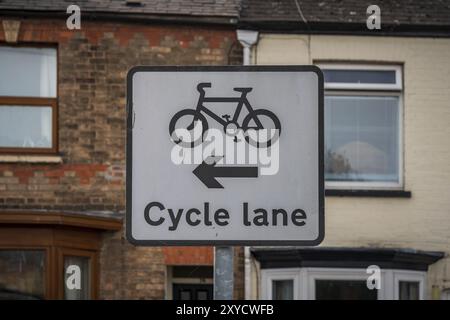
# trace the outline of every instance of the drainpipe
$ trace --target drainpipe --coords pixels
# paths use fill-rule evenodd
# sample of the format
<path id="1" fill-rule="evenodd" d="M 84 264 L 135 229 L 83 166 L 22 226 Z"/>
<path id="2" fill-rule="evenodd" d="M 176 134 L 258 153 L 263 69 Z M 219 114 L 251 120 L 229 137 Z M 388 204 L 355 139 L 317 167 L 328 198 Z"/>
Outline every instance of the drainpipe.
<path id="1" fill-rule="evenodd" d="M 243 54 L 243 64 L 246 65 L 250 65 L 251 63 L 251 47 L 257 43 L 258 39 L 258 33 L 257 31 L 249 30 L 237 30 L 237 38 L 239 42 L 240 42 L 244 49 Z"/>
<path id="2" fill-rule="evenodd" d="M 250 30 L 237 30 L 237 38 L 243 47 L 243 65 L 250 65 L 252 60 L 251 59 L 251 50 L 252 46 L 256 44 L 258 40 L 258 32 Z M 244 269 L 245 292 L 245 300 L 250 300 L 252 291 L 251 284 L 251 258 L 250 247 L 246 246 L 244 249 L 244 263 L 245 271 Z"/>

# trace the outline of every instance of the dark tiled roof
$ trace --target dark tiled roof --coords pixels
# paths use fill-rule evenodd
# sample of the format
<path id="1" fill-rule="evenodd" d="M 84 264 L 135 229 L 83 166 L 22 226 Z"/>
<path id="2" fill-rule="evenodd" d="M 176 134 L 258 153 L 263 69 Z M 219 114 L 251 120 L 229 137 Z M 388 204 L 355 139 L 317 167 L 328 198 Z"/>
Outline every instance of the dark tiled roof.
<path id="1" fill-rule="evenodd" d="M 391 25 L 450 25 L 450 0 L 379 0 L 375 1 L 361 0 L 249 0 L 242 0 L 241 21 L 245 21 L 257 23 L 268 22 L 277 23 L 293 22 L 304 23 L 301 14 L 302 14 L 308 23 L 338 23 L 342 24 L 351 23 L 365 24 L 367 19 L 366 10 L 369 5 L 376 4 L 381 8 L 381 20 L 382 24 Z"/>
<path id="2" fill-rule="evenodd" d="M 239 6 L 240 0 L 127 0 L 65 0 L 0 0 L 0 10 L 41 11 L 58 11 L 65 12 L 67 7 L 71 4 L 79 5 L 81 12 L 98 13 L 148 14 L 155 15 L 181 15 L 204 16 L 238 17 L 239 12 Z"/>
<path id="3" fill-rule="evenodd" d="M 374 3 L 380 6 L 382 26 L 395 26 L 396 28 L 405 26 L 416 27 L 418 31 L 422 31 L 424 26 L 430 28 L 435 28 L 442 26 L 448 31 L 450 27 L 450 0 L 293 0 L 77 0 L 0 0 L 0 12 L 11 11 L 47 13 L 65 13 L 67 6 L 71 4 L 78 4 L 84 13 L 116 15 L 126 15 L 132 18 L 159 17 L 191 17 L 190 20 L 211 17 L 217 17 L 235 23 L 239 17 L 239 27 L 252 27 L 260 29 L 265 29 L 305 30 L 305 27 L 318 30 L 321 26 L 328 25 L 324 30 L 331 31 L 334 26 L 340 29 L 348 25 L 359 26 L 350 30 L 356 31 L 365 26 L 367 16 L 366 11 L 367 7 Z M 304 21 L 308 22 L 307 26 Z"/>

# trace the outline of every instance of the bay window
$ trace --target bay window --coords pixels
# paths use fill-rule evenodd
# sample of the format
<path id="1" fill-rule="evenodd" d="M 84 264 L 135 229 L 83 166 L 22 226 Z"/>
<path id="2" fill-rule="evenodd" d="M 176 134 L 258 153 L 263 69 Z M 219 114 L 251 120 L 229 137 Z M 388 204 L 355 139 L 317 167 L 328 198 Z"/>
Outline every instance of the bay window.
<path id="1" fill-rule="evenodd" d="M 119 231 L 122 227 L 122 222 L 120 218 L 94 216 L 77 213 L 35 211 L 1 210 L 0 215 L 0 300 L 27 300 L 50 299 L 82 300 L 97 299 L 99 294 L 99 255 L 102 244 L 102 232 L 107 231 Z"/>
<path id="2" fill-rule="evenodd" d="M 0 92 L 0 153 L 7 153 L 19 154 L 29 153 L 36 154 L 53 153 L 57 152 L 57 51 L 53 48 L 40 48 L 0 46 Z"/>
<path id="3" fill-rule="evenodd" d="M 324 247 L 251 247 L 252 257 L 259 263 L 254 265 L 254 271 L 260 277 L 260 284 L 256 298 L 262 299 L 327 300 L 420 300 L 432 297 L 432 290 L 427 293 L 427 279 L 429 267 L 445 257 L 445 252 L 426 251 L 390 248 L 370 248 Z"/>
<path id="4" fill-rule="evenodd" d="M 426 272 L 406 270 L 383 269 L 381 273 L 381 282 L 380 289 L 369 289 L 367 285 L 368 274 L 365 269 L 355 268 L 282 268 L 278 269 L 262 269 L 262 283 L 260 295 L 261 299 L 280 300 L 389 300 L 420 300 L 425 299 Z"/>

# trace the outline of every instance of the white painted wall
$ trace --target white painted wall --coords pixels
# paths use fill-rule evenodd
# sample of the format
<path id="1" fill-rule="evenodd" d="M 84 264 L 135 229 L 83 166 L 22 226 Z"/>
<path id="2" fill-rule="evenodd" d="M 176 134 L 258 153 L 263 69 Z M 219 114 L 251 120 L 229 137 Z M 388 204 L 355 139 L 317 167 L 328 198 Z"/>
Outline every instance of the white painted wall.
<path id="1" fill-rule="evenodd" d="M 316 35 L 310 37 L 301 35 L 260 34 L 260 40 L 254 49 L 253 64 L 308 64 L 326 61 L 396 63 L 403 65 L 404 85 L 403 143 L 404 149 L 404 189 L 412 192 L 412 198 L 384 198 L 326 197 L 326 224 L 324 246 L 346 246 L 395 247 L 450 252 L 450 39 Z M 450 259 L 447 258 L 430 267 L 427 298 L 437 297 L 440 290 L 450 287 Z"/>

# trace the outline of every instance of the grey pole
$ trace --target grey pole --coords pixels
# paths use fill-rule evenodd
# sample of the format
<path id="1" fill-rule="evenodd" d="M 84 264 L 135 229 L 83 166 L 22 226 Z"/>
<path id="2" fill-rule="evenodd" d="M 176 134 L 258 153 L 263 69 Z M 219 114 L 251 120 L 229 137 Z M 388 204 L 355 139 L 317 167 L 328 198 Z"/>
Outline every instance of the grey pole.
<path id="1" fill-rule="evenodd" d="M 214 260 L 214 300 L 233 300 L 233 288 L 234 284 L 233 277 L 234 273 L 233 256 L 233 247 L 229 246 L 224 246 L 220 247 L 215 247 Z M 257 42 L 259 32 L 251 30 L 237 30 L 237 35 L 238 39 L 244 48 L 244 58 L 243 65 L 251 65 L 251 46 Z"/>
<path id="2" fill-rule="evenodd" d="M 214 300 L 233 300 L 233 278 L 234 274 L 233 257 L 233 247 L 229 246 L 215 247 L 214 254 Z"/>

